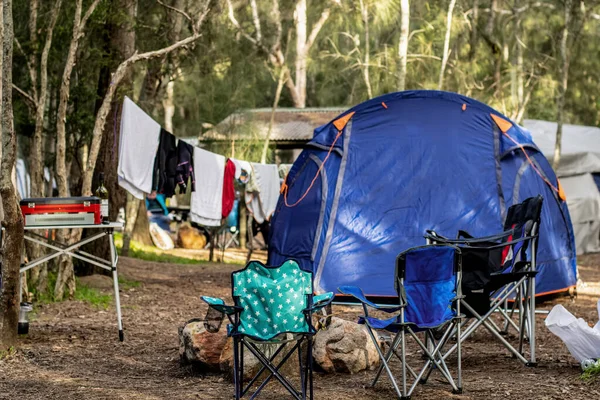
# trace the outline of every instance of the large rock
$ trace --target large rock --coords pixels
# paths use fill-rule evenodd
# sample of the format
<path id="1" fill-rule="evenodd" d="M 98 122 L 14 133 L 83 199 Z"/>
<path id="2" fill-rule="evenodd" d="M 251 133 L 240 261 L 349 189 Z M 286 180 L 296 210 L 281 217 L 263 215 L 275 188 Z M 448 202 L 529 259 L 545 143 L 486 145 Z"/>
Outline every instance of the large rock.
<path id="1" fill-rule="evenodd" d="M 197 367 L 201 370 L 212 371 L 219 371 L 220 367 L 220 357 L 227 341 L 225 323 L 217 333 L 211 333 L 206 331 L 203 321 L 192 321 L 179 328 L 179 337 L 180 347 L 179 345 L 180 360 L 183 365 L 191 364 Z"/>
<path id="2" fill-rule="evenodd" d="M 315 362 L 326 372 L 330 373 L 335 372 L 340 372 L 353 374 L 360 371 L 374 369 L 379 365 L 379 357 L 376 348 L 368 334 L 365 327 L 354 322 L 344 320 L 336 317 L 332 317 L 331 323 L 327 329 L 319 331 L 316 335 L 313 346 L 313 354 Z"/>

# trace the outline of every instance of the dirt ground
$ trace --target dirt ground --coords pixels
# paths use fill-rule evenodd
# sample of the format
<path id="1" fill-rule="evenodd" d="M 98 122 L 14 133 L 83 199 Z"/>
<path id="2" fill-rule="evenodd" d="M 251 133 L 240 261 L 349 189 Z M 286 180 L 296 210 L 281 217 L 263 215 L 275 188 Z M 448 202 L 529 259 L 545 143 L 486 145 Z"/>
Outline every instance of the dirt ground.
<path id="1" fill-rule="evenodd" d="M 179 365 L 177 328 L 191 318 L 204 316 L 206 309 L 198 295 L 228 296 L 230 272 L 242 266 L 218 264 L 180 265 L 154 263 L 121 257 L 119 268 L 121 277 L 141 282 L 139 286 L 122 290 L 121 297 L 125 330 L 125 342 L 118 342 L 114 305 L 104 310 L 82 302 L 70 301 L 38 307 L 35 321 L 31 323 L 29 336 L 22 338 L 18 352 L 0 361 L 0 399 L 231 399 L 233 391 L 232 384 L 221 375 L 201 375 Z M 579 367 L 561 342 L 546 329 L 543 322 L 545 315 L 538 315 L 538 368 L 528 368 L 508 356 L 507 351 L 482 329 L 463 348 L 463 395 L 451 395 L 449 385 L 443 383 L 435 373 L 427 384 L 418 387 L 412 398 L 425 399 L 471 399 L 494 398 L 531 399 L 591 399 L 600 396 L 600 379 L 587 383 L 581 380 Z M 374 389 L 367 386 L 374 373 L 367 371 L 356 375 L 334 374 L 315 374 L 315 399 L 393 399 L 395 394 L 388 379 L 382 379 Z M 596 303 L 600 295 L 600 254 L 580 258 L 580 273 L 584 283 L 575 302 L 565 297 L 539 305 L 539 309 L 550 310 L 553 304 L 560 303 L 576 315 L 594 323 L 597 319 Z M 261 396 L 267 399 L 288 398 L 287 393 L 277 383 L 271 383 Z M 89 279 L 90 286 L 94 282 L 110 294 L 110 279 Z"/>

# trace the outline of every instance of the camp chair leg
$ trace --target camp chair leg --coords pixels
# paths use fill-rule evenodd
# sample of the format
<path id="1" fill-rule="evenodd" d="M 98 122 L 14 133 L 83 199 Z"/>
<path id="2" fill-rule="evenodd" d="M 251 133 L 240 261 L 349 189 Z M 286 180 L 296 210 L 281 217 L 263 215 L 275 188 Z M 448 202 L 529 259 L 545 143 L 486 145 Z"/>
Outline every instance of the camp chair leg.
<path id="1" fill-rule="evenodd" d="M 383 353 L 378 345 L 377 341 L 370 326 L 367 323 L 367 330 L 372 340 L 379 355 L 381 361 L 389 376 L 393 386 L 399 398 L 404 398 L 404 397 L 397 385 L 397 384 L 390 369 L 387 361 Z"/>
<path id="2" fill-rule="evenodd" d="M 298 357 L 299 367 L 300 381 L 302 393 L 302 398 L 306 400 L 306 384 L 304 372 L 304 366 L 302 360 L 302 355 L 301 346 L 302 345 L 298 346 Z M 302 338 L 299 343 L 301 343 L 301 341 L 305 338 Z"/>
<path id="3" fill-rule="evenodd" d="M 267 367 L 263 365 L 259 371 L 251 380 L 246 386 L 243 390 L 241 394 L 242 397 L 249 391 L 251 387 L 258 379 L 267 368 Z M 271 356 L 269 360 L 272 363 L 279 353 L 285 348 L 286 344 L 287 343 L 285 343 L 280 346 L 277 349 Z M 243 356 L 243 345 L 241 349 L 241 353 Z M 243 386 L 243 374 L 242 376 L 242 388 Z M 271 375 L 266 379 L 270 380 L 270 379 L 272 375 Z M 243 359 L 242 357 L 242 361 L 243 363 Z"/>
<path id="4" fill-rule="evenodd" d="M 267 367 L 273 376 L 275 376 L 294 398 L 298 400 L 302 400 L 300 396 L 286 378 L 281 375 L 269 362 L 269 361 L 256 347 L 253 343 L 248 342 L 247 347 L 260 362 Z"/>
<path id="5" fill-rule="evenodd" d="M 403 326 L 401 332 L 400 331 L 401 337 L 401 353 L 402 375 L 402 397 L 403 399 L 407 398 L 407 393 L 406 386 L 407 388 L 406 365 L 406 327 Z M 400 312 L 404 313 L 404 309 Z"/>
<path id="6" fill-rule="evenodd" d="M 238 347 L 239 339 L 235 337 L 233 339 L 233 348 L 234 356 L 233 354 L 234 361 L 234 367 L 233 376 L 234 380 L 235 400 L 239 400 L 241 396 L 241 384 L 240 380 L 241 380 L 239 368 L 239 356 L 238 351 L 239 353 Z"/>
<path id="7" fill-rule="evenodd" d="M 524 277 L 511 288 L 506 288 L 499 292 L 498 297 L 492 304 L 489 310 L 483 317 L 478 313 L 463 299 L 460 300 L 461 305 L 465 307 L 475 318 L 475 320 L 466 330 L 462 335 L 459 340 L 462 341 L 466 340 L 480 325 L 484 325 L 497 339 L 523 363 L 527 363 L 527 360 L 520 354 L 517 351 L 498 331 L 494 329 L 495 324 L 491 325 L 488 320 L 489 316 L 498 308 L 500 304 L 514 292 L 516 291 L 519 285 L 525 281 Z M 454 344 L 443 356 L 444 361 L 451 353 L 457 350 L 457 344 Z"/>
<path id="8" fill-rule="evenodd" d="M 527 296 L 529 296 L 529 287 L 525 292 L 525 300 L 519 300 L 523 303 L 521 306 L 520 314 L 522 314 L 520 318 L 521 322 L 519 334 L 519 350 L 518 348 L 519 353 L 523 354 L 523 348 L 526 335 L 528 331 L 528 321 L 527 321 L 529 317 L 528 312 L 528 301 Z"/>
<path id="9" fill-rule="evenodd" d="M 522 362 L 526 365 L 528 361 L 496 330 L 494 328 L 487 320 L 487 318 L 483 318 L 472 308 L 465 301 L 463 304 L 469 311 L 475 315 L 478 320 L 475 325 L 483 324 L 490 332 L 494 336 L 512 353 Z M 450 352 L 454 351 L 455 346 L 448 351 L 444 357 L 444 360 Z M 467 338 L 461 339 L 463 340 Z"/>
<path id="10" fill-rule="evenodd" d="M 535 328 L 536 330 L 535 309 L 536 309 L 535 302 L 535 276 L 531 276 L 529 280 L 529 295 L 530 331 L 529 339 L 530 347 L 530 361 L 525 365 L 530 366 L 537 366 L 536 355 L 536 335 Z M 532 265 L 535 265 L 534 261 Z"/>
<path id="11" fill-rule="evenodd" d="M 454 329 L 454 324 L 451 324 L 435 347 L 434 352 L 429 352 L 423 343 L 410 328 L 407 329 L 409 333 L 415 340 L 422 350 L 427 352 L 429 359 L 419 374 L 419 381 L 432 363 L 433 363 L 451 385 L 454 391 L 459 391 L 442 357 L 441 350 L 448 339 L 451 333 Z M 414 383 L 409 392 L 409 396 L 419 382 L 417 379 Z"/>
<path id="12" fill-rule="evenodd" d="M 240 341 L 240 347 L 238 356 L 239 358 L 239 368 L 240 372 L 239 379 L 240 389 L 244 388 L 243 387 L 244 375 L 244 347 L 241 343 L 242 338 Z M 241 396 L 245 395 L 242 391 Z"/>
<path id="13" fill-rule="evenodd" d="M 287 361 L 294 353 L 296 350 L 300 348 L 300 341 L 298 341 L 290 351 L 286 355 L 277 365 L 274 369 L 275 369 L 277 375 L 280 376 L 278 372 L 279 370 Z M 274 375 L 272 372 L 261 384 L 253 394 L 250 398 L 250 400 L 254 400 L 259 394 L 262 390 L 269 382 Z M 272 362 L 276 356 L 276 354 L 274 354 L 269 361 Z M 262 370 L 256 375 L 256 379 L 259 377 L 263 370 Z M 284 348 L 286 344 L 283 344 L 280 348 Z M 297 395 L 299 393 L 294 390 Z"/>
<path id="14" fill-rule="evenodd" d="M 390 360 L 397 347 L 401 337 L 399 331 L 394 337 L 391 343 L 390 342 L 390 347 L 385 357 L 388 364 Z M 375 377 L 371 384 L 371 387 L 374 387 L 378 380 L 384 368 L 384 364 L 382 362 L 379 367 Z M 378 346 L 376 342 L 374 346 Z M 401 359 L 401 356 L 398 357 Z"/>
<path id="15" fill-rule="evenodd" d="M 307 352 L 308 352 L 307 356 L 308 360 L 307 360 L 309 375 L 309 398 L 312 400 L 313 398 L 313 351 L 312 338 L 310 335 L 308 338 L 308 347 Z"/>

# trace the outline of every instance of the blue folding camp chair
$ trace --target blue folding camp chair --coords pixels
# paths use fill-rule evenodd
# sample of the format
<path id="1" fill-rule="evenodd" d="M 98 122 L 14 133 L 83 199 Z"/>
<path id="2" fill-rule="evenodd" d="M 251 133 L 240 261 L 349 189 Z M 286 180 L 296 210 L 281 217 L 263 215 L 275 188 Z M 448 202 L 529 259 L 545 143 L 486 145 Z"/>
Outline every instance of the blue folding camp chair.
<path id="1" fill-rule="evenodd" d="M 460 342 L 465 341 L 479 326 L 483 326 L 519 360 L 527 366 L 533 367 L 537 365 L 536 357 L 535 290 L 537 243 L 543 200 L 542 196 L 535 196 L 508 208 L 504 226 L 504 232 L 489 236 L 476 238 L 464 231 L 459 231 L 456 239 L 449 239 L 431 230 L 427 231 L 426 238 L 429 243 L 448 244 L 460 246 L 463 254 L 463 268 L 462 293 L 466 296 L 460 301 L 470 325 L 464 329 Z M 518 336 L 518 343 L 510 343 L 508 335 L 509 329 L 514 329 Z M 501 327 L 490 317 L 494 314 L 500 316 L 502 322 Z M 529 342 L 529 358 L 525 357 L 525 341 Z M 453 347 L 447 351 L 445 358 L 457 348 Z"/>
<path id="2" fill-rule="evenodd" d="M 461 251 L 458 247 L 450 245 L 428 245 L 409 249 L 399 254 L 396 260 L 395 288 L 398 293 L 398 306 L 382 306 L 375 304 L 367 299 L 360 288 L 352 286 L 343 286 L 338 289 L 341 293 L 353 296 L 363 304 L 364 316 L 359 317 L 359 323 L 365 324 L 382 361 L 371 386 L 376 384 L 383 370 L 387 371 L 398 397 L 402 399 L 409 399 L 418 383 L 425 383 L 434 369 L 438 370 L 450 384 L 454 393 L 462 393 L 461 358 L 461 348 L 459 342 L 457 353 L 457 380 L 454 380 L 443 357 L 442 350 L 454 333 L 459 337 L 462 316 L 460 312 L 461 286 Z M 425 364 L 418 373 L 406 362 L 406 335 L 414 339 L 423 352 L 426 359 Z M 385 330 L 395 334 L 386 353 L 381 350 L 373 330 Z M 402 387 L 400 391 L 389 365 L 392 354 L 400 359 L 402 366 Z M 369 308 L 388 313 L 400 313 L 388 319 L 379 319 L 369 315 Z M 429 346 L 416 335 L 423 331 Z M 407 370 L 414 380 L 408 388 Z M 400 346 L 400 355 L 396 352 Z"/>
<path id="3" fill-rule="evenodd" d="M 313 277 L 311 272 L 301 270 L 296 261 L 288 260 L 280 266 L 268 267 L 257 261 L 250 261 L 245 268 L 232 274 L 232 293 L 234 306 L 227 306 L 222 299 L 205 296 L 200 297 L 213 309 L 228 316 L 231 323 L 228 327 L 228 334 L 234 340 L 234 374 L 235 398 L 239 399 L 245 395 L 264 372 L 268 370 L 268 375 L 250 397 L 254 399 L 274 376 L 290 393 L 296 399 L 313 399 L 312 361 L 312 337 L 317 331 L 312 322 L 312 314 L 331 303 L 333 296 L 332 292 L 313 296 Z M 301 388 L 297 390 L 278 370 L 297 350 L 299 360 Z M 260 362 L 263 366 L 253 379 L 244 387 L 243 382 L 243 352 L 246 347 Z M 279 346 L 270 357 L 264 354 L 256 344 L 275 344 Z M 295 343 L 275 366 L 274 361 L 289 343 Z M 303 362 L 301 344 L 307 342 L 307 357 Z"/>

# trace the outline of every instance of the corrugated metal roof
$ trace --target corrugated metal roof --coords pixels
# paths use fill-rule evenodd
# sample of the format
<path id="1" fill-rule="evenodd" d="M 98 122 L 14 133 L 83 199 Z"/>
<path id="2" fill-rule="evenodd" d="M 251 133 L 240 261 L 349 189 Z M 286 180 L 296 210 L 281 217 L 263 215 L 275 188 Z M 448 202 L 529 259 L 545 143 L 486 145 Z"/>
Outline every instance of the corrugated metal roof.
<path id="1" fill-rule="evenodd" d="M 314 129 L 329 122 L 345 110 L 347 108 L 307 108 L 303 109 L 287 108 L 279 108 L 276 112 L 271 138 L 272 141 L 306 141 L 312 139 Z M 242 110 L 232 114 L 218 124 L 212 129 L 206 132 L 200 137 L 200 141 L 210 141 L 256 139 L 264 139 L 267 135 L 272 109 L 268 108 Z"/>

